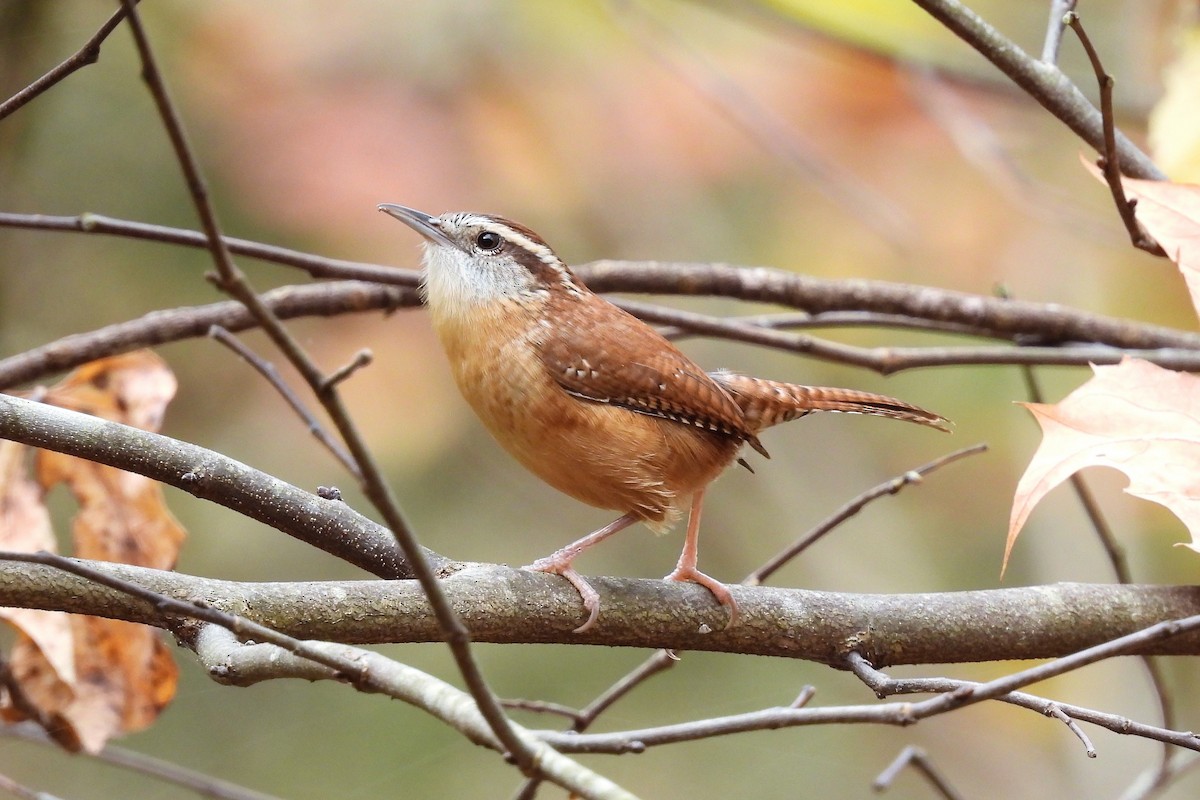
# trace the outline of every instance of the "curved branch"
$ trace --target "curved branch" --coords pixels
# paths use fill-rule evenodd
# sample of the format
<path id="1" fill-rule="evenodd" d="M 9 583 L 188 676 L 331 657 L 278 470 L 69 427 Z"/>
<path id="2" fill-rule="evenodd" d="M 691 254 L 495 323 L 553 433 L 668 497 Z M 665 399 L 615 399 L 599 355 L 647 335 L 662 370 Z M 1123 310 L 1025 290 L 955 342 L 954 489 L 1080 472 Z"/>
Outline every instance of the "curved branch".
<path id="1" fill-rule="evenodd" d="M 627 292 L 693 296 L 706 295 L 790 306 L 813 313 L 836 311 L 870 311 L 965 326 L 981 336 L 1029 337 L 1042 344 L 1073 341 L 1090 342 L 1128 349 L 1200 348 L 1199 334 L 1066 308 L 1058 304 L 1019 301 L 915 285 L 860 279 L 819 279 L 775 268 L 712 263 L 600 260 L 572 267 L 592 290 L 600 292 Z M 369 281 L 412 288 L 420 284 L 418 271 L 328 258 L 230 237 L 223 238 L 230 252 L 301 269 L 315 277 Z M 109 218 L 91 214 L 69 217 L 0 213 L 0 227 L 107 234 L 201 248 L 207 246 L 204 236 L 198 232 Z"/>
<path id="2" fill-rule="evenodd" d="M 1154 625 L 1200 613 L 1200 587 L 1081 584 L 1064 584 L 983 591 L 890 595 L 851 594 L 762 587 L 731 586 L 743 614 L 738 625 L 722 632 L 723 611 L 701 587 L 638 579 L 589 578 L 602 595 L 603 611 L 596 626 L 582 635 L 572 633 L 582 613 L 576 591 L 557 577 L 494 565 L 470 565 L 442 580 L 442 589 L 471 631 L 473 641 L 500 643 L 563 643 L 729 652 L 811 660 L 844 668 L 847 652 L 858 652 L 877 666 L 1061 657 Z M 261 621 L 292 637 L 356 644 L 442 641 L 440 631 L 419 586 L 413 580 L 263 583 L 232 582 L 104 562 L 83 562 L 93 569 L 175 599 L 204 601 L 214 608 Z M 153 604 L 47 566 L 0 561 L 0 605 L 85 613 L 166 627 L 174 624 Z M 1143 652 L 1155 654 L 1200 654 L 1200 634 L 1151 642 Z"/>
<path id="3" fill-rule="evenodd" d="M 133 350 L 207 335 L 214 324 L 234 333 L 256 327 L 259 323 L 240 302 L 231 300 L 206 305 L 155 311 L 136 319 L 107 326 L 87 333 L 75 334 L 0 360 L 0 390 L 71 369 L 96 359 Z M 299 286 L 286 286 L 264 293 L 261 298 L 281 320 L 307 316 L 331 316 L 419 305 L 420 301 L 416 287 L 389 286 L 356 281 Z"/>
<path id="4" fill-rule="evenodd" d="M 710 263 L 600 260 L 575 268 L 592 290 L 721 297 L 785 305 L 810 312 L 864 310 L 969 325 L 1009 337 L 1035 337 L 1038 343 L 1091 342 L 1124 348 L 1143 349 L 1176 347 L 1194 349 L 1200 347 L 1200 334 L 1082 312 L 1056 304 L 1012 300 L 922 286 L 861 279 L 832 280 L 820 279 L 772 268 Z"/>
<path id="5" fill-rule="evenodd" d="M 0 393 L 0 438 L 75 456 L 142 475 L 226 507 L 315 546 L 382 578 L 409 578 L 413 574 L 389 531 L 337 500 L 327 500 L 203 447 L 99 418 Z M 450 560 L 426 550 L 425 554 L 435 569 L 447 569 Z"/>

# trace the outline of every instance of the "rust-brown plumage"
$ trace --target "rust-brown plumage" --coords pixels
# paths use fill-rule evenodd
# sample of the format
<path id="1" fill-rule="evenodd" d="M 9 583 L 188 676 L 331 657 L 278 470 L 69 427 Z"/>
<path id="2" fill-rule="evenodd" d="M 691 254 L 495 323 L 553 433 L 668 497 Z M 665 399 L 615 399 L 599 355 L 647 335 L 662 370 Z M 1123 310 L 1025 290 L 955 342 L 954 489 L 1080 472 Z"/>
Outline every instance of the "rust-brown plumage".
<path id="1" fill-rule="evenodd" d="M 641 520 L 660 530 L 678 516 L 689 499 L 691 508 L 685 545 L 677 567 L 667 578 L 701 583 L 730 609 L 730 625 L 736 618 L 736 605 L 727 587 L 696 569 L 696 543 L 705 488 L 735 460 L 743 443 L 767 455 L 757 436 L 765 428 L 820 410 L 884 416 L 945 429 L 944 418 L 894 398 L 852 390 L 794 385 L 723 372 L 707 373 L 652 328 L 587 289 L 534 232 L 500 217 L 461 213 L 433 217 L 397 205 L 380 207 L 426 237 L 426 294 L 436 330 L 446 350 L 460 391 L 498 442 L 531 471 L 556 488 L 590 505 L 621 511 L 621 518 L 529 567 L 565 576 L 579 591 L 589 615 L 579 632 L 595 624 L 599 609 L 598 593 L 572 568 L 573 559 L 590 546 Z"/>

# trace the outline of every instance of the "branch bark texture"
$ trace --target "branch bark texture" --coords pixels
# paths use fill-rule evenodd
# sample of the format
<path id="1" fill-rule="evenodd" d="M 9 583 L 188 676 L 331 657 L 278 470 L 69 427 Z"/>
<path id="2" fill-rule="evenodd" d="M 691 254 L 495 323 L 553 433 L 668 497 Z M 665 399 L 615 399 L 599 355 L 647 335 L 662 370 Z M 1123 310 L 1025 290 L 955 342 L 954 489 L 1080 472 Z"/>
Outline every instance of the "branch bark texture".
<path id="1" fill-rule="evenodd" d="M 559 578 L 493 565 L 471 565 L 442 580 L 443 590 L 477 642 L 500 643 L 562 643 L 714 651 L 804 659 L 842 667 L 849 652 L 858 652 L 876 666 L 1061 657 L 1162 622 L 1200 614 L 1200 587 L 1078 584 L 1073 583 L 983 591 L 890 595 L 849 594 L 762 587 L 731 587 L 743 613 L 738 625 L 722 632 L 723 612 L 701 587 L 638 579 L 590 578 L 602 595 L 603 611 L 595 628 L 583 634 L 572 633 L 584 614 L 574 588 Z M 103 562 L 87 562 L 89 566 L 176 599 L 200 602 L 253 620 L 298 639 L 364 644 L 441 641 L 441 632 L 416 581 L 239 583 Z M 0 561 L 0 605 L 93 614 L 168 628 L 173 626 L 152 604 L 49 567 Z M 1200 636 L 1186 635 L 1154 643 L 1151 654 L 1200 654 Z"/>

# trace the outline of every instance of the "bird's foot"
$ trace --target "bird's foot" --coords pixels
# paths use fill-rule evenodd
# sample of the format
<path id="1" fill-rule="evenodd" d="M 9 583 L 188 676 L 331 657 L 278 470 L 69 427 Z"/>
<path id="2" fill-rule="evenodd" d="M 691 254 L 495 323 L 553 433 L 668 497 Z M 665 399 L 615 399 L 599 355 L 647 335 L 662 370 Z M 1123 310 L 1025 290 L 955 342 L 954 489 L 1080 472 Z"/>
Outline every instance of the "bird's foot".
<path id="1" fill-rule="evenodd" d="M 581 625 L 573 630 L 574 633 L 582 633 L 590 629 L 597 620 L 600 608 L 600 598 L 598 592 L 578 573 L 571 567 L 571 561 L 557 558 L 555 554 L 536 561 L 532 564 L 522 567 L 525 570 L 559 575 L 568 580 L 580 595 L 583 605 L 588 614 L 587 620 Z"/>
<path id="2" fill-rule="evenodd" d="M 664 580 L 696 583 L 709 590 L 718 602 L 729 610 L 729 617 L 725 629 L 732 627 L 736 622 L 739 616 L 738 606 L 727 586 L 719 581 L 693 567 L 677 566 L 675 570 L 665 576 Z"/>

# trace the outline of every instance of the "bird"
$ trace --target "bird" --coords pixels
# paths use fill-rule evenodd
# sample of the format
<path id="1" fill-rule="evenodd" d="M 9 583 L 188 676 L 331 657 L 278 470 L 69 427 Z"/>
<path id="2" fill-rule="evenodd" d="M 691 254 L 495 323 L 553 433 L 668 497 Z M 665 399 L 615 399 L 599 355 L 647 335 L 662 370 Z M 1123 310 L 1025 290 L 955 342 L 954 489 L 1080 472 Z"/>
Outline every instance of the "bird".
<path id="1" fill-rule="evenodd" d="M 727 586 L 698 570 L 698 531 L 707 487 L 737 460 L 744 445 L 769 458 L 757 435 L 764 429 L 818 411 L 848 412 L 899 419 L 947 431 L 948 421 L 940 415 L 884 395 L 847 389 L 807 386 L 757 378 L 726 370 L 705 371 L 651 326 L 590 290 L 536 232 L 499 215 L 455 211 L 438 216 L 385 202 L 377 207 L 424 237 L 422 293 L 461 394 L 497 442 L 522 465 L 552 487 L 588 505 L 620 512 L 613 522 L 523 568 L 564 577 L 578 591 L 587 617 L 574 631 L 581 634 L 596 625 L 601 607 L 598 591 L 573 568 L 574 560 L 588 548 L 639 522 L 662 533 L 689 508 L 684 545 L 677 565 L 663 580 L 700 583 L 728 612 L 727 628 L 737 622 L 738 606 Z"/>

